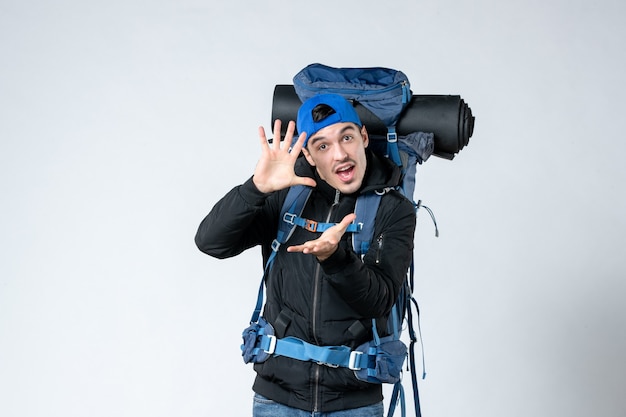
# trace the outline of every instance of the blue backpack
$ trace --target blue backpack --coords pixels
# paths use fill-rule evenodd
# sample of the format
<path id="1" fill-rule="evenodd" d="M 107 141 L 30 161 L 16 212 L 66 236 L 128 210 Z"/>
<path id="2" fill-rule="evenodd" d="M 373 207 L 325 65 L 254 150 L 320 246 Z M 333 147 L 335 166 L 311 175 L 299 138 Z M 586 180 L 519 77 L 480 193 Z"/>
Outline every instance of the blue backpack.
<path id="1" fill-rule="evenodd" d="M 353 350 L 346 346 L 317 346 L 293 337 L 277 338 L 271 325 L 261 316 L 264 294 L 265 275 L 261 280 L 256 306 L 251 319 L 251 325 L 243 331 L 242 355 L 245 363 L 266 361 L 272 354 L 334 366 L 346 367 L 354 371 L 358 379 L 374 383 L 390 383 L 394 385 L 388 413 L 391 417 L 400 402 L 402 417 L 406 416 L 404 391 L 401 380 L 402 369 L 408 353 L 409 359 L 408 366 L 411 372 L 416 416 L 421 417 L 418 393 L 414 346 L 418 339 L 413 322 L 415 309 L 419 333 L 419 309 L 413 295 L 414 283 L 412 263 L 403 286 L 387 321 L 387 337 L 378 336 L 375 319 L 372 320 L 373 340 Z M 334 68 L 319 64 L 312 64 L 300 71 L 294 78 L 294 86 L 300 100 L 304 101 L 318 93 L 335 93 L 363 106 L 387 126 L 387 137 L 370 136 L 370 147 L 373 151 L 390 159 L 403 170 L 402 182 L 395 187 L 413 202 L 416 166 L 433 154 L 434 138 L 432 133 L 416 132 L 399 138 L 395 131 L 396 122 L 412 97 L 409 80 L 401 71 L 385 68 Z M 265 267 L 265 274 L 269 271 L 281 245 L 289 239 L 296 227 L 301 227 L 314 232 L 322 232 L 335 225 L 302 218 L 301 216 L 312 189 L 305 186 L 290 187 L 282 208 L 277 235 L 272 244 L 272 250 Z M 356 220 L 346 231 L 352 234 L 352 245 L 355 253 L 363 257 L 369 248 L 373 235 L 375 216 L 382 197 L 389 189 L 364 194 L 357 198 L 355 209 Z M 409 348 L 399 339 L 404 319 L 408 323 Z M 438 236 L 437 226 L 431 210 L 419 201 L 414 203 L 416 212 L 421 206 L 429 213 L 435 225 L 435 232 Z M 424 359 L 422 352 L 422 378 L 425 378 Z"/>
<path id="2" fill-rule="evenodd" d="M 321 92 L 339 94 L 350 100 L 358 102 L 375 115 L 387 126 L 387 153 L 391 159 L 399 165 L 402 165 L 398 151 L 395 126 L 402 112 L 412 99 L 409 81 L 405 74 L 397 70 L 379 67 L 371 68 L 334 68 L 319 64 L 311 64 L 300 71 L 293 79 L 295 90 L 302 102 Z"/>

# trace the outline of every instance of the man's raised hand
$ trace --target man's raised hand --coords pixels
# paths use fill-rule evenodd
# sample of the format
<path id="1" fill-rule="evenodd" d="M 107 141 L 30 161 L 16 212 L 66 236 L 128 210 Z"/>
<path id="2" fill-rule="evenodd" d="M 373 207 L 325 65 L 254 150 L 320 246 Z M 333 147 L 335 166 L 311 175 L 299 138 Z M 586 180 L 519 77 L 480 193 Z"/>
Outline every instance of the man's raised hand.
<path id="1" fill-rule="evenodd" d="M 253 176 L 253 181 L 257 188 L 262 192 L 267 193 L 280 190 L 295 185 L 302 185 L 315 186 L 316 184 L 313 179 L 306 177 L 301 177 L 296 175 L 294 169 L 295 162 L 299 155 L 306 137 L 306 133 L 301 133 L 290 152 L 289 149 L 294 136 L 295 124 L 292 120 L 289 123 L 286 134 L 282 146 L 280 141 L 281 133 L 281 120 L 276 120 L 274 124 L 273 141 L 272 146 L 269 144 L 263 127 L 259 127 L 259 135 L 262 151 Z"/>

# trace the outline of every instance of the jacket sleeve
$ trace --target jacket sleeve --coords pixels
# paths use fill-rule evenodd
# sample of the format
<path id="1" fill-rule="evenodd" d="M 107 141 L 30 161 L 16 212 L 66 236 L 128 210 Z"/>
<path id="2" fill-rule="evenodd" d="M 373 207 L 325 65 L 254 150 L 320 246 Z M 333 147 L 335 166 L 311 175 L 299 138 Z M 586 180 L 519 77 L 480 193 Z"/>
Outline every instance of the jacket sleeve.
<path id="1" fill-rule="evenodd" d="M 387 209 L 377 214 L 375 233 L 369 249 L 363 260 L 350 249 L 340 246 L 332 256 L 320 263 L 331 284 L 354 310 L 366 317 L 381 317 L 388 314 L 396 300 L 412 260 L 416 219 L 414 205 L 403 197 L 396 195 L 388 197 L 397 199 L 386 205 Z"/>
<path id="2" fill-rule="evenodd" d="M 247 249 L 266 242 L 270 238 L 270 232 L 276 228 L 275 193 L 267 194 L 258 191 L 251 178 L 244 183 L 232 189 L 216 204 L 200 224 L 195 237 L 195 242 L 199 250 L 211 256 L 221 259 L 235 256 Z"/>

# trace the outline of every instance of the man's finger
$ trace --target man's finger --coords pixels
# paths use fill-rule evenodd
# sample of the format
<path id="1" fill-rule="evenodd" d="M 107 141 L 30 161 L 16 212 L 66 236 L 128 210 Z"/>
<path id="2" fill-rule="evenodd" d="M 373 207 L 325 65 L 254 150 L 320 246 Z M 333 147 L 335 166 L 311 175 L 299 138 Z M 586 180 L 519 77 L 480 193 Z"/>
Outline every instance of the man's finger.
<path id="1" fill-rule="evenodd" d="M 261 126 L 259 126 L 258 131 L 258 133 L 261 145 L 263 151 L 267 150 L 269 147 L 268 141 L 266 136 L 264 128 Z"/>
<path id="2" fill-rule="evenodd" d="M 351 213 L 347 215 L 346 215 L 338 225 L 339 227 L 343 229 L 343 233 L 348 228 L 351 223 L 356 219 L 356 215 L 355 213 Z"/>
<path id="3" fill-rule="evenodd" d="M 292 142 L 293 136 L 295 129 L 295 124 L 293 121 L 289 121 L 286 132 L 285 137 L 285 141 L 284 152 L 288 152 Z"/>
<path id="4" fill-rule="evenodd" d="M 292 148 L 292 154 L 296 157 L 299 155 L 303 147 L 303 145 L 307 135 L 306 132 L 302 132 L 295 143 Z"/>
<path id="5" fill-rule="evenodd" d="M 309 177 L 305 177 L 295 176 L 294 179 L 294 184 L 292 185 L 303 185 L 313 187 L 317 186 L 316 185 L 316 183 L 314 179 Z"/>
<path id="6" fill-rule="evenodd" d="M 305 245 L 293 245 L 295 246 L 291 246 L 287 247 L 287 252 L 303 252 L 304 248 L 305 250 Z"/>
<path id="7" fill-rule="evenodd" d="M 280 149 L 281 129 L 282 123 L 280 119 L 276 119 L 274 123 L 273 136 L 273 148 L 277 150 Z"/>

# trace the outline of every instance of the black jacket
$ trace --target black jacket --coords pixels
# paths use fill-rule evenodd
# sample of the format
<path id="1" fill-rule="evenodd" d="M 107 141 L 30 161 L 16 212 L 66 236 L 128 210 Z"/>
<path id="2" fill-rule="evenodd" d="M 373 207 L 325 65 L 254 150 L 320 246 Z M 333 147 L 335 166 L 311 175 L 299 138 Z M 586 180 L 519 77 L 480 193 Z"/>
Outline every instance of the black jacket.
<path id="1" fill-rule="evenodd" d="M 395 190 L 383 195 L 376 217 L 374 235 L 369 251 L 362 260 L 352 251 L 349 232 L 345 235 L 336 252 L 321 263 L 312 255 L 286 252 L 286 247 L 313 239 L 319 236 L 298 227 L 286 245 L 282 245 L 266 281 L 267 293 L 263 315 L 274 327 L 278 337 L 293 336 L 318 345 L 346 345 L 354 348 L 372 338 L 371 319 L 377 318 L 379 335 L 385 334 L 386 317 L 395 301 L 411 260 L 415 226 L 415 211 L 412 203 Z M 255 392 L 289 406 L 311 411 L 328 412 L 371 405 L 382 400 L 382 385 L 358 381 L 350 369 L 330 367 L 283 357 L 270 357 L 266 362 L 254 365 L 257 376 L 253 388 Z M 279 214 L 287 189 L 267 194 L 261 193 L 250 180 L 233 189 L 217 203 L 200 225 L 195 240 L 198 248 L 205 253 L 218 258 L 232 257 L 253 246 L 261 245 L 265 262 L 271 250 L 269 245 L 276 236 Z M 323 222 L 337 222 L 353 211 L 357 195 L 340 194 L 317 176 L 315 170 L 301 157 L 296 164 L 296 174 L 315 178 L 317 185 L 308 201 L 302 217 Z M 368 152 L 368 165 L 361 193 L 397 185 L 400 175 L 399 170 L 392 162 Z"/>

